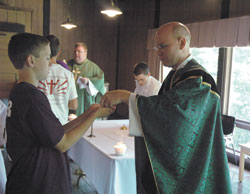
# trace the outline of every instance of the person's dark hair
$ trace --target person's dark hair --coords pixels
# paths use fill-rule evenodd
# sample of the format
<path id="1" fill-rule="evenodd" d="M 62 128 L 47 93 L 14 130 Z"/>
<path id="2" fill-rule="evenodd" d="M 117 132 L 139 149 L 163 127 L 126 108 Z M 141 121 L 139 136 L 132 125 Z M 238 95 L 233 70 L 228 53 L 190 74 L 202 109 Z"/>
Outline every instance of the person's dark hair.
<path id="1" fill-rule="evenodd" d="M 147 63 L 143 62 L 142 62 L 135 64 L 133 73 L 135 73 L 133 74 L 137 76 L 141 74 L 147 75 L 149 72 L 150 71 L 148 66 Z"/>
<path id="2" fill-rule="evenodd" d="M 60 47 L 60 42 L 58 38 L 56 36 L 52 35 L 48 35 L 46 36 L 45 36 L 48 40 L 50 43 L 51 54 L 51 58 L 55 56 L 59 53 Z"/>
<path id="3" fill-rule="evenodd" d="M 82 46 L 87 52 L 88 49 L 87 44 L 82 42 L 79 42 L 75 44 L 74 48 L 79 47 L 77 46 Z"/>
<path id="4" fill-rule="evenodd" d="M 9 57 L 16 69 L 22 69 L 24 66 L 25 61 L 28 56 L 31 55 L 36 56 L 34 57 L 39 57 L 41 49 L 47 45 L 49 44 L 49 42 L 46 38 L 39 35 L 28 33 L 20 33 L 12 36 L 8 46 L 8 55 Z"/>

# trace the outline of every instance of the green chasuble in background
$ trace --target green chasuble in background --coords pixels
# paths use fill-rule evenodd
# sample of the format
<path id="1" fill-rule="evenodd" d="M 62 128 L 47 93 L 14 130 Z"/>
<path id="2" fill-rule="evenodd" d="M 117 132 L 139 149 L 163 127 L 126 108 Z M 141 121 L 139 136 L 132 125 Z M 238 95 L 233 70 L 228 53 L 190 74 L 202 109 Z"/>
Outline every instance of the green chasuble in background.
<path id="1" fill-rule="evenodd" d="M 98 67 L 98 65 L 86 58 L 83 63 L 79 64 L 76 64 L 73 59 L 69 61 L 68 64 L 72 72 L 74 72 L 74 75 L 78 75 L 75 77 L 76 81 L 79 76 L 83 77 L 87 77 L 94 85 L 98 91 L 98 92 L 96 96 L 90 96 L 86 89 L 84 88 L 80 89 L 78 84 L 76 82 L 76 87 L 78 95 L 78 108 L 76 112 L 77 116 L 81 114 L 90 107 L 91 104 L 98 103 L 100 102 L 101 97 L 104 93 L 104 74 L 102 70 Z"/>
<path id="2" fill-rule="evenodd" d="M 149 157 L 154 177 L 151 183 L 156 183 L 157 193 L 178 194 L 231 194 L 231 185 L 227 158 L 225 149 L 221 119 L 220 100 L 214 80 L 193 58 L 185 67 L 178 70 L 176 72 L 172 71 L 164 82 L 158 96 L 147 97 L 137 96 L 137 106 L 141 121 L 146 147 Z"/>

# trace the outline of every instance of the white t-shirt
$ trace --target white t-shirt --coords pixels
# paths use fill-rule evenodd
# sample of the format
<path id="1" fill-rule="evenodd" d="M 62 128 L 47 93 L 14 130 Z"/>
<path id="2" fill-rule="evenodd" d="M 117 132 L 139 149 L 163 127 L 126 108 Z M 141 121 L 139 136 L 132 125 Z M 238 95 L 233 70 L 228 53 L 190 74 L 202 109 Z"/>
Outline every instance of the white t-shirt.
<path id="1" fill-rule="evenodd" d="M 66 124 L 68 121 L 68 114 L 69 110 L 68 105 L 69 101 L 74 99 L 78 97 L 77 94 L 73 73 L 58 64 L 53 64 L 50 68 L 49 74 L 47 80 L 41 81 L 39 81 L 38 89 L 45 93 L 50 103 L 53 112 L 60 121 L 62 125 Z"/>
<path id="2" fill-rule="evenodd" d="M 0 193 L 4 194 L 5 192 L 5 185 L 7 180 L 5 167 L 4 160 L 2 155 L 2 151 L 0 149 Z"/>
<path id="3" fill-rule="evenodd" d="M 138 84 L 137 80 L 136 83 L 136 88 L 134 92 L 134 93 L 144 96 L 149 97 L 147 96 L 157 95 L 159 91 L 161 86 L 161 82 L 154 78 L 155 77 L 149 76 L 148 80 L 146 84 L 142 86 Z"/>
<path id="4" fill-rule="evenodd" d="M 6 144 L 6 134 L 5 132 L 5 137 L 3 137 L 4 133 L 5 126 L 6 120 L 7 108 L 5 104 L 0 100 L 0 145 L 2 145 Z M 0 193 L 5 193 L 5 185 L 7 180 L 6 176 L 6 172 L 4 162 L 2 155 L 2 151 L 0 149 Z"/>

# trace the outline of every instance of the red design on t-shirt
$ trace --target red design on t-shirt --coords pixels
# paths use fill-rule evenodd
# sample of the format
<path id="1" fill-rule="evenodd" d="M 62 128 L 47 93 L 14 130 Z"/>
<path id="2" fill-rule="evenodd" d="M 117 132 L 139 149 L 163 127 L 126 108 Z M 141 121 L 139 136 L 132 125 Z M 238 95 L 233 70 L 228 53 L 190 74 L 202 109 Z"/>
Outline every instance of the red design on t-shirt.
<path id="1" fill-rule="evenodd" d="M 45 82 L 39 81 L 40 84 L 42 84 L 38 86 L 38 89 L 42 90 L 46 95 L 55 95 L 66 94 L 66 89 L 67 91 L 68 85 L 67 87 L 68 80 L 66 80 L 61 83 L 60 84 L 60 79 L 57 79 L 55 82 L 52 78 L 50 81 L 46 80 Z"/>

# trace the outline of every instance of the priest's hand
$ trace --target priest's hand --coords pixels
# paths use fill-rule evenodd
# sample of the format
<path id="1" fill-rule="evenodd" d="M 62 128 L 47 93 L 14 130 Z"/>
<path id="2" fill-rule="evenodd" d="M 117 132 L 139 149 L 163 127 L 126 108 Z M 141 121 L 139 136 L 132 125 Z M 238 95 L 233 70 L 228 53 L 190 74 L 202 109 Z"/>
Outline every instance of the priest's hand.
<path id="1" fill-rule="evenodd" d="M 128 104 L 130 94 L 132 93 L 126 90 L 112 90 L 114 91 L 110 91 L 105 94 L 102 98 L 100 104 L 105 107 L 114 107 L 114 106 L 123 102 Z"/>
<path id="2" fill-rule="evenodd" d="M 92 104 L 88 110 L 86 111 L 90 112 L 94 111 L 96 114 L 96 118 L 100 118 L 109 116 L 111 114 L 115 111 L 115 107 L 109 108 L 103 107 L 99 104 Z"/>

